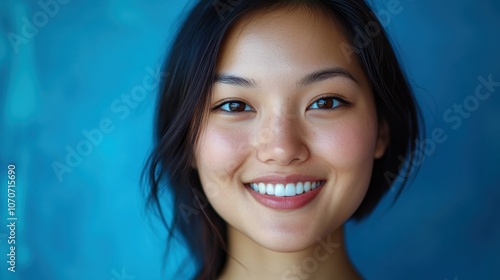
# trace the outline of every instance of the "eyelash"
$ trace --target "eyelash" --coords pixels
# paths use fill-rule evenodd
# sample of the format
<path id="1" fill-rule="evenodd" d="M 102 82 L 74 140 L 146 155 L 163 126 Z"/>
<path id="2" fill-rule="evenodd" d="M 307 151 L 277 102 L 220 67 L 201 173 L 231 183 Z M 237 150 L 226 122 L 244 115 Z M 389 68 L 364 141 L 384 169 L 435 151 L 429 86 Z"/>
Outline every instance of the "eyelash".
<path id="1" fill-rule="evenodd" d="M 251 111 L 255 111 L 256 110 L 245 102 L 240 100 L 234 99 L 230 99 L 228 100 L 223 100 L 221 101 L 210 110 L 214 111 L 219 110 L 225 113 L 233 114 L 238 113 Z M 251 108 L 251 110 L 237 111 L 233 111 L 222 109 L 225 105 L 228 105 L 232 103 L 238 103 L 243 104 L 245 105 L 245 109 L 250 108 Z"/>
<path id="2" fill-rule="evenodd" d="M 223 112 L 232 114 L 244 112 L 255 111 L 255 109 L 243 101 L 235 99 L 232 99 L 228 100 L 224 100 L 220 102 L 211 109 L 213 111 L 218 110 L 223 111 Z M 350 105 L 351 103 L 342 98 L 338 96 L 330 95 L 326 95 L 328 96 L 322 96 L 315 100 L 312 104 L 307 107 L 307 109 L 317 110 L 321 110 L 321 108 L 318 108 L 317 104 L 315 108 L 311 108 L 313 105 L 322 100 L 329 99 L 334 101 L 333 105 L 336 101 L 338 104 L 332 108 L 326 108 L 323 110 L 333 110 L 342 106 L 346 105 Z M 230 104 L 232 103 L 236 103 L 243 104 L 245 107 L 244 111 L 232 111 L 224 109 L 221 109 L 225 106 Z M 247 110 L 247 108 L 251 109 L 252 110 Z"/>
<path id="3" fill-rule="evenodd" d="M 334 102 L 338 102 L 338 105 L 332 108 L 326 108 L 323 110 L 333 110 L 346 105 L 350 105 L 351 103 L 342 98 L 338 96 L 332 95 L 327 95 L 325 96 L 319 97 L 319 98 L 315 100 L 312 104 L 308 106 L 308 109 L 317 110 L 321 110 L 321 108 L 311 108 L 311 106 L 321 100 L 330 99 L 330 100 L 334 100 Z"/>

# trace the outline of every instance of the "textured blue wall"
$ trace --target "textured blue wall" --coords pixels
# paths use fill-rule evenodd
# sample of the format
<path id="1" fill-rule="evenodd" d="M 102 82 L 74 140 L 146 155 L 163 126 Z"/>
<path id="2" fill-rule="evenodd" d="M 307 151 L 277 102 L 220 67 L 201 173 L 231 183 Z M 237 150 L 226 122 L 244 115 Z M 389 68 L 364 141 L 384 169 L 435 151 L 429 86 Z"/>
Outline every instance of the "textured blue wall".
<path id="1" fill-rule="evenodd" d="M 152 229 L 144 211 L 139 189 L 139 175 L 151 142 L 153 106 L 159 66 L 175 28 L 186 5 L 185 1 L 134 0 L 80 1 L 56 0 L 1 0 L 0 5 L 0 225 L 7 224 L 7 164 L 16 164 L 16 273 L 7 272 L 8 227 L 0 226 L 0 279 L 77 280 L 83 279 L 148 280 L 161 279 L 161 261 L 164 230 L 155 223 L 157 230 Z M 474 104 L 476 88 L 489 79 L 500 82 L 500 3 L 496 1 L 439 1 L 383 0 L 373 5 L 394 41 L 423 110 L 427 124 L 427 150 L 418 175 L 393 207 L 388 207 L 395 192 L 390 193 L 371 218 L 361 223 L 348 225 L 348 244 L 353 261 L 368 279 L 500 279 L 499 173 L 500 139 L 500 85 L 490 87 L 491 94 Z M 431 139 L 435 128 L 447 135 L 443 144 Z M 465 103 L 467 109 L 462 115 L 455 112 L 456 105 Z M 59 3 L 47 12 L 40 3 Z M 179 249 L 179 256 L 186 254 Z"/>

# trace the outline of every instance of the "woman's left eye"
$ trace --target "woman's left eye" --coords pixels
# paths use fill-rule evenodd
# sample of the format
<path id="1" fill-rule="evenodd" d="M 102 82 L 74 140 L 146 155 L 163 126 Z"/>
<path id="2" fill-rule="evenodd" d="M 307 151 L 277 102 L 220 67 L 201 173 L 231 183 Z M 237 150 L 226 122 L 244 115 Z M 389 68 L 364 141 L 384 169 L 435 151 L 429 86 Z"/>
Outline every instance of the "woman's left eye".
<path id="1" fill-rule="evenodd" d="M 233 101 L 228 101 L 223 103 L 218 106 L 217 105 L 217 109 L 228 112 L 238 112 L 249 111 L 253 111 L 253 108 L 244 102 L 235 100 Z"/>
<path id="2" fill-rule="evenodd" d="M 308 108 L 309 109 L 334 109 L 348 103 L 343 100 L 337 97 L 322 97 L 311 104 Z"/>

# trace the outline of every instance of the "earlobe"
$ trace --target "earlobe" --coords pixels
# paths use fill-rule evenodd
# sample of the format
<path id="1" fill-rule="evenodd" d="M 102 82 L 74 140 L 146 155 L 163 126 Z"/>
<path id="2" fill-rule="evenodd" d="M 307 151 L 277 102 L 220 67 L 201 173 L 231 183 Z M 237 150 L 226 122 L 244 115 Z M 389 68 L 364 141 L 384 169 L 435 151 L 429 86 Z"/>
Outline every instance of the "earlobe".
<path id="1" fill-rule="evenodd" d="M 389 145 L 390 139 L 389 135 L 390 135 L 389 131 L 389 127 L 386 120 L 383 120 L 379 122 L 377 141 L 374 154 L 374 158 L 377 159 L 381 158 L 384 154 L 388 145 Z"/>

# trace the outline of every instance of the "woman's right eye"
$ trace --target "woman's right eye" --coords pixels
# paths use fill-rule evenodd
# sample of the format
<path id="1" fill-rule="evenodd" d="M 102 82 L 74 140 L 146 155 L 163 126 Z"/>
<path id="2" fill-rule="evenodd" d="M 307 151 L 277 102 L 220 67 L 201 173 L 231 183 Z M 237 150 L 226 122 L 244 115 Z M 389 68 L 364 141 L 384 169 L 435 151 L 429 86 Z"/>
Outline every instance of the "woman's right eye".
<path id="1" fill-rule="evenodd" d="M 244 102 L 240 101 L 232 100 L 233 101 L 228 101 L 221 104 L 217 106 L 213 109 L 217 109 L 228 112 L 239 112 L 250 111 L 254 111 L 254 109 L 250 106 Z"/>

